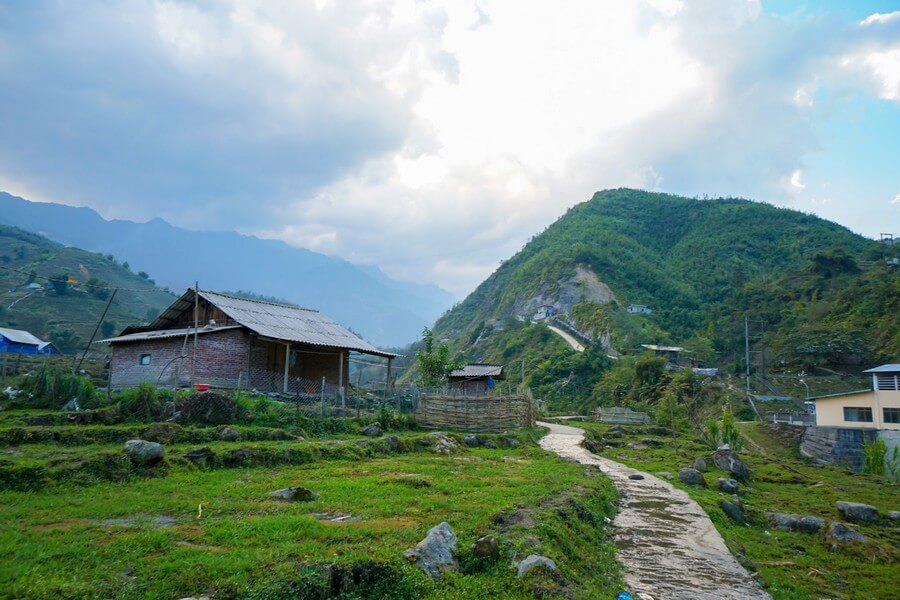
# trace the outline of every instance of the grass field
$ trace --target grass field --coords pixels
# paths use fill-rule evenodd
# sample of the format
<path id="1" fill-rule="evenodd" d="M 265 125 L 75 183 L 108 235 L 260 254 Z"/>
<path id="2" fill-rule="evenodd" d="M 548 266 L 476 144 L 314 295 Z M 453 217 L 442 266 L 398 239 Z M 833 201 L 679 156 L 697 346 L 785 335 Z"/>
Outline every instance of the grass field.
<path id="1" fill-rule="evenodd" d="M 610 598 L 621 589 L 620 574 L 604 519 L 615 513 L 616 494 L 609 481 L 574 464 L 566 463 L 535 446 L 536 433 L 522 432 L 506 449 L 466 448 L 461 444 L 450 456 L 430 451 L 426 432 L 390 432 L 400 450 L 388 451 L 389 443 L 350 434 L 299 441 L 293 439 L 194 443 L 176 440 L 166 445 L 166 465 L 142 472 L 126 465 L 118 481 L 106 481 L 91 456 L 121 456 L 120 434 L 127 437 L 145 424 L 89 425 L 80 438 L 74 425 L 30 426 L 68 440 L 18 444 L 9 430 L 22 427 L 39 413 L 4 412 L 0 426 L 0 468 L 9 471 L 27 467 L 64 475 L 39 477 L 19 490 L 0 490 L 0 598 L 177 598 L 206 595 L 216 598 L 378 598 L 531 598 L 538 594 L 557 593 L 577 598 Z M 440 521 L 448 521 L 459 538 L 460 573 L 449 574 L 436 583 L 405 562 L 402 555 Z M 258 450 L 266 465 L 231 468 L 218 459 L 202 470 L 178 456 L 202 444 L 220 458 L 247 447 Z M 562 577 L 538 576 L 516 579 L 512 559 L 542 553 L 558 563 Z M 477 538 L 490 533 L 501 539 L 501 558 L 496 564 L 477 561 L 469 548 Z M 300 485 L 315 491 L 319 498 L 310 502 L 282 502 L 268 498 L 274 489 Z M 269 434 L 253 426 L 241 428 L 246 436 Z M 203 437 L 207 428 L 195 427 L 191 435 Z M 44 411 L 44 418 L 53 423 L 55 413 Z M 95 443 L 97 437 L 118 441 Z"/>
<path id="2" fill-rule="evenodd" d="M 724 514 L 718 503 L 730 497 L 716 489 L 716 478 L 729 476 L 710 463 L 710 471 L 704 475 L 710 488 L 683 485 L 677 479 L 677 472 L 700 456 L 708 456 L 712 451 L 696 438 L 682 434 L 675 443 L 671 437 L 648 435 L 646 428 L 625 426 L 621 437 L 609 436 L 609 425 L 589 422 L 567 422 L 585 429 L 596 439 L 604 438 L 609 443 L 599 454 L 649 473 L 668 472 L 675 476 L 673 484 L 687 491 L 707 512 L 732 551 L 747 568 L 755 572 L 775 600 L 832 598 L 873 599 L 897 598 L 900 587 L 900 527 L 886 522 L 858 527 L 870 542 L 831 550 L 822 535 L 778 531 L 767 525 L 766 512 L 778 512 L 819 516 L 827 521 L 841 520 L 835 504 L 839 499 L 875 505 L 883 514 L 900 508 L 900 486 L 879 477 L 852 473 L 845 468 L 821 466 L 801 457 L 790 441 L 765 426 L 754 423 L 743 425 L 743 434 L 755 443 L 747 446 L 753 451 L 743 457 L 753 475 L 752 482 L 740 488 L 740 497 L 749 520 L 749 525 L 737 525 Z M 634 449 L 627 446 L 651 437 L 663 442 L 663 446 Z"/>

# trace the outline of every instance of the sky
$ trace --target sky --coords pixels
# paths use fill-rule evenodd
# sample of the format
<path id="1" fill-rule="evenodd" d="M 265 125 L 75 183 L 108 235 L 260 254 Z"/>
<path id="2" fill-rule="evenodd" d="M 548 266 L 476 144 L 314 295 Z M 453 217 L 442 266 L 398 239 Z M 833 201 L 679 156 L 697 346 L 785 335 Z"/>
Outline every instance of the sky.
<path id="1" fill-rule="evenodd" d="M 900 2 L 749 0 L 490 1 L 368 0 L 0 0 L 0 189 L 33 200 L 92 207 L 106 217 L 143 221 L 158 217 L 188 229 L 234 230 L 377 266 L 398 279 L 436 283 L 461 298 L 568 208 L 604 188 L 633 187 L 699 197 L 744 197 L 817 214 L 872 238 L 885 231 L 900 235 Z"/>

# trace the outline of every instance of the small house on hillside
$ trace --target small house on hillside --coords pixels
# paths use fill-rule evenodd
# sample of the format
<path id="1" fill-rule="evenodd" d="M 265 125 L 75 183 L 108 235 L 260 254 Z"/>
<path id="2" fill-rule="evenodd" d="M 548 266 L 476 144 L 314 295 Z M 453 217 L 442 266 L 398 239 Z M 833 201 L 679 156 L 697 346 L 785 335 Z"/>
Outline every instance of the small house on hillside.
<path id="1" fill-rule="evenodd" d="M 854 428 L 884 430 L 900 430 L 900 364 L 888 364 L 864 371 L 872 375 L 872 389 L 862 390 L 813 398 L 816 409 L 816 427 Z"/>
<path id="2" fill-rule="evenodd" d="M 532 317 L 532 321 L 540 321 L 548 319 L 553 317 L 558 314 L 558 310 L 555 306 L 545 304 L 538 307 L 535 313 Z"/>
<path id="3" fill-rule="evenodd" d="M 7 328 L 0 328 L 0 353 L 5 353 L 35 355 L 53 355 L 60 354 L 52 343 L 41 340 L 27 331 Z"/>
<path id="4" fill-rule="evenodd" d="M 652 314 L 652 309 L 647 306 L 639 304 L 631 304 L 626 309 L 629 313 L 634 314 Z"/>
<path id="5" fill-rule="evenodd" d="M 496 382 L 505 380 L 504 370 L 502 365 L 482 364 L 468 364 L 451 372 L 449 376 L 449 382 L 451 390 L 465 395 L 474 396 L 486 395 L 492 392 L 496 386 Z"/>
<path id="6" fill-rule="evenodd" d="M 653 351 L 657 356 L 665 358 L 669 362 L 677 364 L 681 357 L 681 353 L 685 352 L 685 349 L 681 347 L 667 346 L 648 344 L 642 344 L 640 347 Z"/>
<path id="7" fill-rule="evenodd" d="M 337 393 L 347 385 L 350 353 L 358 353 L 388 359 L 388 382 L 394 354 L 380 350 L 316 310 L 201 290 L 197 293 L 192 289 L 187 291 L 147 327 L 127 327 L 119 336 L 99 341 L 111 345 L 110 386 L 115 389 L 134 386 L 142 382 L 175 387 L 203 383 L 218 388 L 240 388 L 292 394 L 320 394 L 322 380 Z"/>

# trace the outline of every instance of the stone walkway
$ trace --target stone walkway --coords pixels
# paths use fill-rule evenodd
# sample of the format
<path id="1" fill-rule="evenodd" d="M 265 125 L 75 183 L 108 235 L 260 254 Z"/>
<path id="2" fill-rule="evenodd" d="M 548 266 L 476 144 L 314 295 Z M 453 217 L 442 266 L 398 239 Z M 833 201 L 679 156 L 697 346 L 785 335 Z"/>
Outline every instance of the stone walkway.
<path id="1" fill-rule="evenodd" d="M 658 478 L 593 454 L 581 446 L 585 431 L 579 428 L 540 422 L 551 431 L 540 442 L 542 447 L 564 458 L 583 464 L 596 466 L 612 479 L 620 495 L 620 509 L 615 519 L 617 556 L 624 568 L 629 591 L 637 598 L 660 600 L 702 599 L 715 600 L 772 600 L 769 596 L 735 559 L 703 509 L 683 491 Z M 628 476 L 638 473 L 645 477 L 641 480 L 631 480 Z"/>

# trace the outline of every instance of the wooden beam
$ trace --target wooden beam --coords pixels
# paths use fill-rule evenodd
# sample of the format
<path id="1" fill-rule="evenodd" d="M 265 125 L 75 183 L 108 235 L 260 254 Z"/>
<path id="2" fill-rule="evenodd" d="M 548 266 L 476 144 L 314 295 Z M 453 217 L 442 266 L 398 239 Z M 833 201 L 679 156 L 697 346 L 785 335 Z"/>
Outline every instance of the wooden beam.
<path id="1" fill-rule="evenodd" d="M 290 343 L 286 343 L 285 346 L 284 371 L 283 380 L 283 393 L 287 394 L 288 392 L 289 373 L 290 363 L 290 355 L 291 347 Z"/>
<path id="2" fill-rule="evenodd" d="M 345 408 L 344 380 L 344 352 L 342 349 L 339 353 L 339 363 L 338 392 L 340 396 L 342 410 Z"/>

